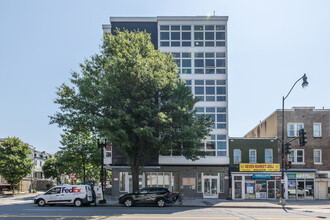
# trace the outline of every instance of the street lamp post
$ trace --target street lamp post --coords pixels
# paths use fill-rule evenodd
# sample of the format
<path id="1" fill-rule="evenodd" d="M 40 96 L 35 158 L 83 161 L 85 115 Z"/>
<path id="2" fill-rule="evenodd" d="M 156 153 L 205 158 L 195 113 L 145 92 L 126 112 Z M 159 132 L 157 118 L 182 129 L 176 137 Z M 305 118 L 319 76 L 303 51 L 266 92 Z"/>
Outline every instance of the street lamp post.
<path id="1" fill-rule="evenodd" d="M 282 163 L 281 176 L 281 204 L 285 204 L 284 191 L 284 178 L 285 160 L 285 150 L 284 133 L 284 122 L 285 124 L 284 117 L 284 103 L 286 99 L 289 95 L 297 83 L 301 80 L 303 80 L 302 87 L 306 87 L 308 85 L 307 78 L 306 74 L 305 74 L 295 82 L 286 96 L 283 96 L 282 101 L 282 129 L 281 148 L 281 157 Z"/>
<path id="2" fill-rule="evenodd" d="M 104 140 L 104 143 L 100 143 L 100 139 L 97 139 L 98 147 L 99 148 L 101 148 L 101 166 L 100 177 L 102 193 L 103 200 L 100 200 L 99 203 L 106 203 L 106 200 L 104 198 L 104 148 L 106 147 L 107 143 L 107 139 Z"/>

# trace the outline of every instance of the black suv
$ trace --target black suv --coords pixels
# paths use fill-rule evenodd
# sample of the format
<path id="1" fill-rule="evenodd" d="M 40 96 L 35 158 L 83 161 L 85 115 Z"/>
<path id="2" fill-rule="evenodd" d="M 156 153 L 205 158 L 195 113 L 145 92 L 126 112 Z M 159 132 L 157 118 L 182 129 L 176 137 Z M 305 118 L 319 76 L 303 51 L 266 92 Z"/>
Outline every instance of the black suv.
<path id="1" fill-rule="evenodd" d="M 164 188 L 152 187 L 150 188 L 143 188 L 134 193 L 131 193 L 125 194 L 119 197 L 119 202 L 120 204 L 124 204 L 126 207 L 130 207 L 134 205 L 135 204 L 146 204 L 151 203 L 155 204 L 160 207 L 164 207 L 166 203 L 171 203 L 172 199 L 171 196 L 172 194 L 168 189 Z"/>

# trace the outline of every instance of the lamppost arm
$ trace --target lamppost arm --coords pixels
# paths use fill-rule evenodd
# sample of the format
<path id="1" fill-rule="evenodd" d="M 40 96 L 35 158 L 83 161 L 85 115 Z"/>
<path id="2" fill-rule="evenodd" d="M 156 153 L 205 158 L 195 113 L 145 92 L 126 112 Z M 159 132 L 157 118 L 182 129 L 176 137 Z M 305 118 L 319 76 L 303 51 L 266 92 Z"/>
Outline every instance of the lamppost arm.
<path id="1" fill-rule="evenodd" d="M 283 96 L 283 101 L 288 97 L 295 86 L 301 79 L 304 79 L 303 86 L 303 87 L 307 85 L 308 84 L 306 74 L 305 74 L 295 82 L 292 87 L 288 93 L 284 98 Z"/>

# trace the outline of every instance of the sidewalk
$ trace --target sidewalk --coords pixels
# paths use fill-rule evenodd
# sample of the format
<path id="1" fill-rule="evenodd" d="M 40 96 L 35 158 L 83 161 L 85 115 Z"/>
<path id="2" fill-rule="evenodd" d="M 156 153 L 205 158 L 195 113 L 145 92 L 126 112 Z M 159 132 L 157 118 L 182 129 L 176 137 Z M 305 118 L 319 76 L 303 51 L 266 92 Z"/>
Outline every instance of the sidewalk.
<path id="1" fill-rule="evenodd" d="M 185 199 L 187 200 L 183 200 L 183 204 L 182 207 L 201 207 L 224 208 L 276 208 L 280 209 L 284 208 L 289 209 L 330 209 L 330 200 L 287 200 L 285 206 L 280 205 L 278 200 L 235 200 L 213 199 L 199 199 L 191 200 Z M 118 200 L 113 200 L 108 196 L 105 197 L 107 203 L 103 205 L 114 206 L 124 206 L 118 203 Z M 180 206 L 176 202 L 175 204 L 171 204 L 171 206 Z"/>

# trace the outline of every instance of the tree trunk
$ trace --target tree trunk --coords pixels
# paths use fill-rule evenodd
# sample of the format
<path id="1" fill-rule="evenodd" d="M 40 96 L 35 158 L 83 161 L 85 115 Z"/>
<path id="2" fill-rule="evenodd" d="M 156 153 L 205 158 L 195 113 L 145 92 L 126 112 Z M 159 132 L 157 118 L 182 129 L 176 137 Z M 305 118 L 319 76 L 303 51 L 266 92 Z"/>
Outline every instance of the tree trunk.
<path id="1" fill-rule="evenodd" d="M 13 193 L 13 197 L 15 194 L 15 189 L 14 184 L 11 184 L 12 189 Z"/>
<path id="2" fill-rule="evenodd" d="M 139 189 L 139 168 L 138 164 L 131 164 L 132 179 L 133 191 L 134 192 L 138 191 Z"/>

